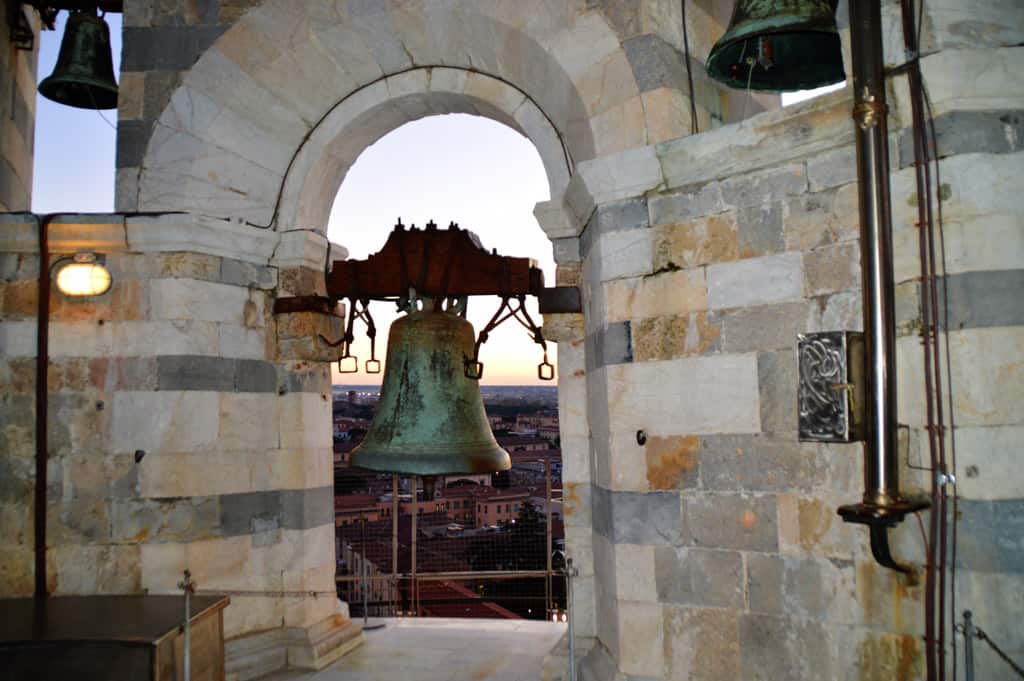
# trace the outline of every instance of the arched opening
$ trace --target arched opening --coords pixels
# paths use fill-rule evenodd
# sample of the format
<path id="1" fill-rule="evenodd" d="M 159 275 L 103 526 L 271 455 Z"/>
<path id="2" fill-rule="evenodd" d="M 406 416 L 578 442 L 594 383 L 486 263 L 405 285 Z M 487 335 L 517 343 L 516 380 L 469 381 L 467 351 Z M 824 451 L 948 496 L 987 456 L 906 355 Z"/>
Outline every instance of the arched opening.
<path id="1" fill-rule="evenodd" d="M 336 516 L 338 568 L 342 593 L 372 594 L 366 605 L 370 617 L 393 614 L 536 620 L 565 617 L 564 589 L 547 578 L 530 577 L 525 572 L 545 570 L 551 545 L 565 546 L 560 512 L 561 460 L 557 437 L 557 387 L 538 381 L 536 367 L 542 352 L 515 322 L 497 327 L 480 353 L 486 368 L 480 387 L 492 429 L 512 457 L 513 470 L 498 474 L 439 476 L 432 496 L 425 492 L 420 480 L 346 467 L 348 453 L 360 441 L 374 412 L 382 374 L 366 374 L 362 362 L 369 354 L 369 341 L 362 336 L 352 352 L 361 359 L 359 373 L 333 376 L 335 388 Z M 351 258 L 362 259 L 380 249 L 398 217 L 409 227 L 434 219 L 443 230 L 451 221 L 474 232 L 488 251 L 537 260 L 548 282 L 555 280 L 551 244 L 533 216 L 534 205 L 548 200 L 550 188 L 544 165 L 532 142 L 509 125 L 476 115 L 427 116 L 392 130 L 363 151 L 347 171 L 331 212 L 327 238 L 345 247 Z M 370 305 L 378 330 L 377 359 L 385 361 L 387 327 L 399 314 L 389 302 L 375 302 Z M 467 316 L 479 333 L 497 308 L 500 298 L 483 296 L 470 298 Z M 434 574 L 477 572 L 475 578 L 439 580 Z M 358 597 L 348 599 L 352 613 L 360 617 L 364 606 Z M 531 316 L 540 323 L 536 302 L 527 301 Z M 393 498 L 393 485 L 400 485 L 399 498 Z M 399 575 L 391 589 L 388 574 Z M 356 578 L 361 586 L 344 590 Z M 553 342 L 548 357 L 557 361 Z M 539 436 L 556 432 L 549 442 Z"/>
<path id="2" fill-rule="evenodd" d="M 396 128 L 364 151 L 347 173 L 332 207 L 327 237 L 347 249 L 349 258 L 362 259 L 379 250 L 399 217 L 407 225 L 423 226 L 432 219 L 443 229 L 452 222 L 477 234 L 486 250 L 496 249 L 499 254 L 535 259 L 544 272 L 546 283 L 555 281 L 551 244 L 533 216 L 533 206 L 549 199 L 549 189 L 542 161 L 530 141 L 509 127 L 476 115 L 459 114 L 427 117 Z M 496 329 L 482 349 L 482 359 L 486 364 L 483 385 L 532 385 L 538 383 L 535 366 L 541 353 L 519 326 L 509 323 Z M 467 316 L 477 330 L 484 326 L 500 302 L 495 296 L 470 299 Z M 387 328 L 397 315 L 392 304 L 378 303 L 371 308 L 379 330 L 377 340 L 378 359 L 383 360 Z M 381 375 L 334 375 L 334 383 L 379 384 Z M 369 340 L 360 336 L 353 352 L 362 359 L 369 356 Z M 539 320 L 536 303 L 528 299 L 530 315 Z M 556 349 L 549 350 L 554 361 Z"/>

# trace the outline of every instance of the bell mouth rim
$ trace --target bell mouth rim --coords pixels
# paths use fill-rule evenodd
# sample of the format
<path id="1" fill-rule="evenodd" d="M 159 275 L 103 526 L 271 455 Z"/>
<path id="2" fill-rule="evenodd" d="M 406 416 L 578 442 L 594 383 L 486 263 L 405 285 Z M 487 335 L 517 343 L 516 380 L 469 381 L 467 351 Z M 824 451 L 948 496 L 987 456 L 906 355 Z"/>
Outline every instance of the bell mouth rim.
<path id="1" fill-rule="evenodd" d="M 825 66 L 820 71 L 797 80 L 795 84 L 782 86 L 775 82 L 767 82 L 758 78 L 756 70 L 753 78 L 749 82 L 749 89 L 753 91 L 780 93 L 819 88 L 843 82 L 846 77 L 841 55 L 841 45 L 837 31 L 833 28 L 809 26 L 791 26 L 765 29 L 758 32 L 763 36 L 794 36 L 814 34 L 834 44 L 834 53 L 837 58 L 834 62 L 820 61 L 816 63 Z M 748 80 L 744 78 L 735 78 L 728 73 L 729 65 L 721 63 L 723 56 L 742 42 L 753 38 L 749 35 L 738 35 L 741 24 L 727 32 L 713 47 L 705 63 L 705 68 L 712 79 L 734 89 L 748 89 Z"/>

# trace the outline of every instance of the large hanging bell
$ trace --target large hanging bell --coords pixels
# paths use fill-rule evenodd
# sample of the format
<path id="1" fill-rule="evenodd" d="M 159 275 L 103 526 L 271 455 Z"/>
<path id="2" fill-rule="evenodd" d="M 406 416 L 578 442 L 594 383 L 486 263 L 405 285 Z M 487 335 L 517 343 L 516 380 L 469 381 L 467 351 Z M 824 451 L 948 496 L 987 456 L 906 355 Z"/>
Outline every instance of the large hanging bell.
<path id="1" fill-rule="evenodd" d="M 734 88 L 781 92 L 816 88 L 845 80 L 839 37 L 835 21 L 836 0 L 737 0 L 728 29 L 710 52 L 706 67 L 711 77 Z"/>
<path id="2" fill-rule="evenodd" d="M 374 470 L 424 475 L 497 472 L 511 468 L 510 456 L 496 442 L 486 416 L 478 382 L 465 376 L 464 361 L 473 356 L 475 336 L 471 323 L 451 312 L 424 309 L 399 318 L 390 327 L 385 371 L 378 406 L 372 423 L 363 441 L 352 453 L 351 465 Z"/>
<path id="3" fill-rule="evenodd" d="M 114 76 L 109 29 L 105 21 L 91 10 L 72 12 L 67 22 L 56 65 L 52 74 L 41 82 L 38 89 L 44 97 L 64 105 L 85 109 L 112 109 L 117 107 L 118 89 Z"/>

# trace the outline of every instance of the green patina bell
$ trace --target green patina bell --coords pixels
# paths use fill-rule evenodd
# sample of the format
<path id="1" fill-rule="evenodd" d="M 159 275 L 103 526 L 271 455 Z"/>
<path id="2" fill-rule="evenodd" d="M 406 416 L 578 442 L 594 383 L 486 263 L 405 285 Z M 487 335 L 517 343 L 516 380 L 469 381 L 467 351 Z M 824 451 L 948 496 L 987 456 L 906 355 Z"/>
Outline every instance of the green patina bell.
<path id="1" fill-rule="evenodd" d="M 112 109 L 117 107 L 118 97 L 118 87 L 114 77 L 109 29 L 105 21 L 92 11 L 71 12 L 66 26 L 54 72 L 39 84 L 39 92 L 45 97 L 58 103 L 77 108 L 88 109 Z"/>
<path id="2" fill-rule="evenodd" d="M 764 91 L 780 92 L 812 89 L 845 80 L 840 43 L 835 21 L 836 0 L 737 0 L 728 30 L 710 51 L 706 67 L 711 77 L 731 87 Z"/>
<path id="3" fill-rule="evenodd" d="M 465 377 L 464 360 L 473 357 L 475 336 L 472 324 L 452 312 L 424 310 L 411 313 L 396 320 L 390 327 L 385 371 L 377 411 L 364 440 L 352 453 L 352 465 L 373 470 L 424 475 L 497 472 L 511 468 L 510 456 L 497 443 L 490 429 L 477 380 Z"/>

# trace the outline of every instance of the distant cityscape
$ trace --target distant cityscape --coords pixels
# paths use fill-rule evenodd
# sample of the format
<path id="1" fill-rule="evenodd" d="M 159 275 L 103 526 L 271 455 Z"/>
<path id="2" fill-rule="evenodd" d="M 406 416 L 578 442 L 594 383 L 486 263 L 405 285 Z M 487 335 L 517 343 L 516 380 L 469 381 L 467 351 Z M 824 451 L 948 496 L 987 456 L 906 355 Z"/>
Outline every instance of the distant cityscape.
<path id="1" fill-rule="evenodd" d="M 549 569 L 549 554 L 564 548 L 560 446 L 556 386 L 480 386 L 485 410 L 498 444 L 510 454 L 512 469 L 494 474 L 459 474 L 438 476 L 429 499 L 420 478 L 399 477 L 397 484 L 394 475 L 350 467 L 350 455 L 370 427 L 380 395 L 379 385 L 335 385 L 333 407 L 335 517 L 339 587 L 356 615 L 362 610 L 363 582 L 369 584 L 367 598 L 370 615 L 416 614 L 420 616 L 557 619 L 565 612 L 563 580 L 524 575 L 522 579 L 509 579 L 508 573 Z M 504 572 L 503 579 L 486 579 L 479 572 Z M 452 573 L 475 573 L 473 579 L 448 578 Z"/>

